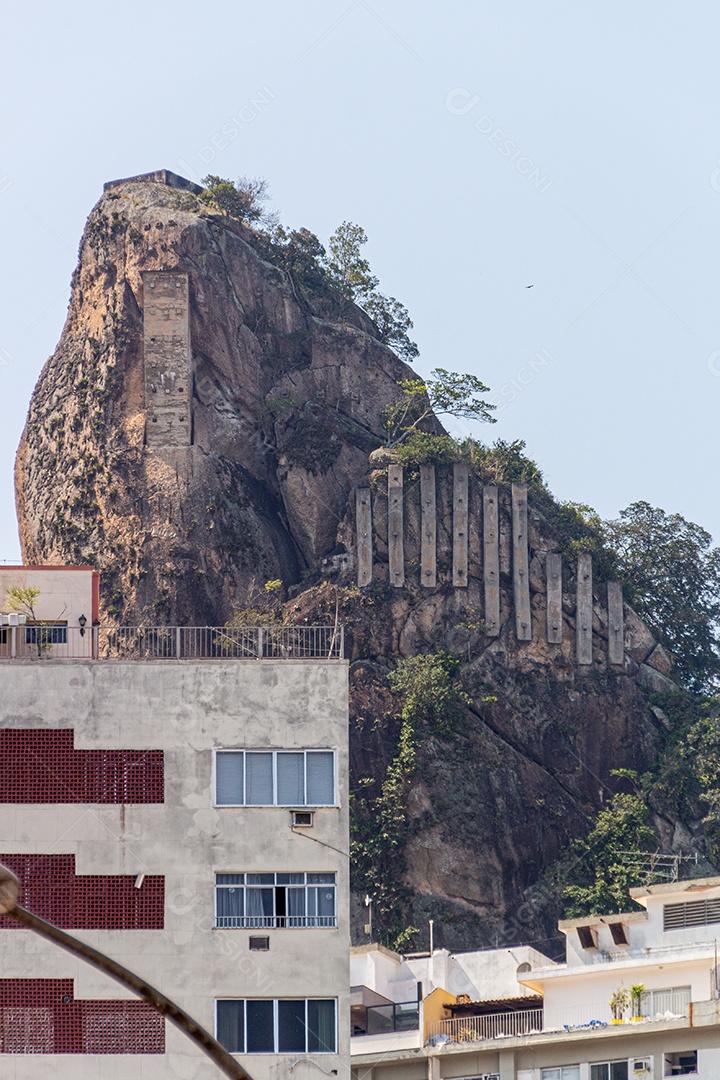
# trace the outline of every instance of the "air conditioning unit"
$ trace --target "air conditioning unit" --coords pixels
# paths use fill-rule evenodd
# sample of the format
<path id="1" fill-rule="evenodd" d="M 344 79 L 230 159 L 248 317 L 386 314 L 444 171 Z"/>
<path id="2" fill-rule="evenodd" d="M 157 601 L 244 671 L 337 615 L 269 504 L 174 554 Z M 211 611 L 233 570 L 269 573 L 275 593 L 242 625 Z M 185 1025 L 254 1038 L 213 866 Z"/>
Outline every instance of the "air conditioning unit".
<path id="1" fill-rule="evenodd" d="M 314 824 L 314 811 L 300 810 L 293 810 L 291 813 L 291 823 L 293 828 L 311 828 Z"/>
<path id="2" fill-rule="evenodd" d="M 0 626 L 8 626 L 15 627 L 25 625 L 27 621 L 27 616 L 16 612 L 0 613 Z"/>

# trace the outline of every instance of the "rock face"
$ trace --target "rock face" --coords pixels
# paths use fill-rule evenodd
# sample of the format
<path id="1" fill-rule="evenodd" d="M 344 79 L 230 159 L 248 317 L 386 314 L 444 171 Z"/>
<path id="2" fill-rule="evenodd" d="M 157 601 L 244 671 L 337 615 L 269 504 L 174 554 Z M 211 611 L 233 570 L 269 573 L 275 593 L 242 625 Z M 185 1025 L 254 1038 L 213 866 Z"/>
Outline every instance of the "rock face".
<path id="1" fill-rule="evenodd" d="M 452 550 L 452 476 L 438 468 L 438 584 L 425 590 L 419 580 L 421 520 L 417 483 L 405 480 L 405 587 L 388 585 L 387 460 L 380 452 L 381 414 L 410 370 L 378 340 L 375 328 L 358 308 L 341 320 L 269 259 L 254 233 L 237 222 L 209 211 L 196 195 L 155 180 L 124 181 L 108 188 L 87 222 L 64 332 L 35 389 L 17 460 L 17 502 L 24 560 L 29 563 L 93 563 L 103 572 L 102 619 L 125 623 L 223 624 L 238 607 L 252 606 L 253 589 L 274 578 L 295 589 L 288 612 L 301 621 L 333 617 L 338 603 L 351 662 L 351 752 L 354 789 L 379 791 L 398 744 L 397 708 L 384 676 L 399 658 L 446 648 L 462 660 L 463 679 L 472 701 L 459 728 L 428 734 L 421 746 L 406 809 L 408 825 L 397 865 L 405 892 L 402 920 L 421 928 L 428 917 L 436 919 L 436 942 L 452 947 L 513 942 L 547 936 L 558 913 L 546 895 L 536 907 L 524 898 L 614 789 L 613 768 L 648 769 L 656 758 L 662 721 L 646 704 L 645 691 L 668 688 L 669 659 L 637 616 L 625 609 L 623 666 L 607 662 L 608 619 L 598 584 L 592 600 L 592 661 L 580 669 L 573 650 L 575 572 L 568 562 L 562 603 L 563 643 L 550 645 L 543 633 L 545 560 L 561 546 L 543 515 L 530 512 L 529 577 L 533 639 L 519 642 L 513 628 L 510 492 L 500 484 L 500 627 L 498 637 L 486 637 L 482 619 L 482 568 L 471 555 L 482 547 L 476 517 L 470 516 L 471 552 L 466 588 L 453 588 L 447 553 Z M 372 586 L 358 591 L 352 571 L 338 570 L 331 583 L 319 584 L 323 559 L 355 550 L 355 488 L 372 488 L 376 562 Z M 471 477 L 470 507 L 481 503 L 477 478 Z"/>
<path id="2" fill-rule="evenodd" d="M 291 584 L 335 547 L 337 527 L 345 513 L 348 496 L 381 439 L 381 412 L 410 371 L 378 338 L 374 327 L 358 308 L 343 322 L 329 321 L 280 268 L 263 259 L 253 233 L 235 220 L 213 213 L 194 194 L 140 179 L 109 186 L 89 217 L 81 245 L 67 321 L 59 345 L 43 371 L 34 394 L 17 459 L 17 503 L 23 555 L 27 562 L 94 562 L 104 573 L 103 617 L 126 622 L 221 623 L 246 602 L 249 588 L 275 578 Z M 189 306 L 191 428 L 183 445 L 157 446 L 147 430 L 154 412 L 143 362 L 143 315 L 154 270 L 187 275 Z"/>

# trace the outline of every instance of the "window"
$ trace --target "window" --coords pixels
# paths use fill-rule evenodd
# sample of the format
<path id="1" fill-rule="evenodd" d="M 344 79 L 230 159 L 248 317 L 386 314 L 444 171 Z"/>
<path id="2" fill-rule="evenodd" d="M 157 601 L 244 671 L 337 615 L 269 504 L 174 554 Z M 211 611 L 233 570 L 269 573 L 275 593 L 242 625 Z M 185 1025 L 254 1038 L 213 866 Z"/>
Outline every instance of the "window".
<path id="1" fill-rule="evenodd" d="M 25 640 L 26 644 L 41 645 L 46 645 L 67 644 L 67 625 L 34 624 L 36 625 L 27 625 L 25 629 Z"/>
<path id="2" fill-rule="evenodd" d="M 662 1018 L 669 1013 L 675 1016 L 687 1015 L 691 996 L 691 987 L 682 987 L 648 990 L 643 993 L 641 1001 L 641 1014 L 646 1017 L 653 1018 Z"/>
<path id="3" fill-rule="evenodd" d="M 216 753 L 216 805 L 239 806 L 317 806 L 335 805 L 334 751 L 324 750 L 282 751 L 227 751 Z"/>
<path id="4" fill-rule="evenodd" d="M 216 1034 L 219 1041 L 232 1053 L 335 1053 L 337 1049 L 336 1018 L 336 999 L 248 999 L 244 1000 L 217 1000 Z"/>
<path id="5" fill-rule="evenodd" d="M 619 1061 L 597 1064 L 592 1064 L 590 1068 L 590 1080 L 628 1080 L 629 1075 L 627 1059 Z"/>
<path id="6" fill-rule="evenodd" d="M 571 1066 L 541 1069 L 541 1080 L 580 1080 L 580 1065 L 573 1065 Z"/>
<path id="7" fill-rule="evenodd" d="M 663 910 L 664 926 L 664 931 L 712 924 L 720 922 L 720 898 L 716 899 L 705 899 L 682 903 L 670 904 L 665 905 Z"/>
<path id="8" fill-rule="evenodd" d="M 223 928 L 268 928 L 333 927 L 337 926 L 336 909 L 336 873 L 281 873 L 216 874 L 216 926 Z"/>
<path id="9" fill-rule="evenodd" d="M 664 1077 L 670 1077 L 697 1074 L 698 1068 L 698 1056 L 697 1051 L 686 1051 L 684 1052 L 666 1054 L 664 1058 L 664 1069 L 663 1073 Z"/>

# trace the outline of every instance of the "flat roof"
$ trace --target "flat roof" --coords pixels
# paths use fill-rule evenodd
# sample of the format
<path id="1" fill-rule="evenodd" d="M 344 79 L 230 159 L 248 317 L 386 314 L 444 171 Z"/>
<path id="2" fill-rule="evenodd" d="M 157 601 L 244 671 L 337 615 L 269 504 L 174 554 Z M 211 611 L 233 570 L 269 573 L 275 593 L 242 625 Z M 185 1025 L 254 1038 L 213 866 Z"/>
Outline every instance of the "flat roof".
<path id="1" fill-rule="evenodd" d="M 558 928 L 563 931 L 585 926 L 590 926 L 634 923 L 647 921 L 648 916 L 646 911 L 635 911 L 631 912 L 609 915 L 592 915 L 558 921 Z"/>
<path id="2" fill-rule="evenodd" d="M 669 895 L 683 893 L 694 893 L 703 892 L 720 887 L 720 876 L 716 876 L 698 879 L 691 879 L 648 886 L 630 888 L 629 893 L 631 897 L 641 903 L 644 897 Z"/>

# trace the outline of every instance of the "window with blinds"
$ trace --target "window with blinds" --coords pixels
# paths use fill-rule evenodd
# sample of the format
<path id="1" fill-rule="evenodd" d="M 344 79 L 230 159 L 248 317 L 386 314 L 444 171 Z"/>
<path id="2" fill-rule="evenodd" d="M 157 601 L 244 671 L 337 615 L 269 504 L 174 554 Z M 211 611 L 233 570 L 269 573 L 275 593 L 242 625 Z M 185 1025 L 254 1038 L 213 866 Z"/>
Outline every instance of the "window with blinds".
<path id="1" fill-rule="evenodd" d="M 321 750 L 281 751 L 256 751 L 222 750 L 216 752 L 216 804 L 220 806 L 335 806 L 335 751 Z"/>
<path id="2" fill-rule="evenodd" d="M 685 928 L 689 928 L 711 924 L 720 923 L 720 898 L 716 899 L 706 899 L 665 905 L 663 911 L 664 931 Z"/>

